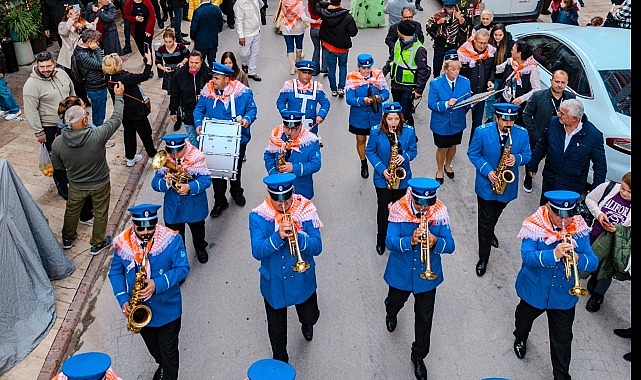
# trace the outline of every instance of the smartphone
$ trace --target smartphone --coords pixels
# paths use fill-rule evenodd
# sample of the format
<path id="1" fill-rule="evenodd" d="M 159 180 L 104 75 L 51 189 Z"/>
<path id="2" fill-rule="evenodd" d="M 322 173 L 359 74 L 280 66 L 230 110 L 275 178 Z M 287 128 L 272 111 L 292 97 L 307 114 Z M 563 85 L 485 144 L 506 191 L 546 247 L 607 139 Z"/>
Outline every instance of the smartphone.
<path id="1" fill-rule="evenodd" d="M 146 42 L 144 42 L 144 51 L 145 53 L 150 52 L 150 47 L 148 43 Z"/>

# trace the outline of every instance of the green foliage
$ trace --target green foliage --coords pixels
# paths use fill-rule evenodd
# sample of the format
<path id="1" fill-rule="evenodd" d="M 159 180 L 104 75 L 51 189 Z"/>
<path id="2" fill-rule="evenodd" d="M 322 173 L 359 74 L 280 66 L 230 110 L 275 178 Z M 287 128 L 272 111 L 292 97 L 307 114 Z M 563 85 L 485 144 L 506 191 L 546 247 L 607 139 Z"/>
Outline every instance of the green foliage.
<path id="1" fill-rule="evenodd" d="M 6 15 L 5 20 L 6 28 L 13 39 L 19 41 L 26 41 L 40 37 L 43 32 L 42 13 L 39 1 L 35 0 L 21 0 L 14 2 L 3 0 L 2 7 Z"/>

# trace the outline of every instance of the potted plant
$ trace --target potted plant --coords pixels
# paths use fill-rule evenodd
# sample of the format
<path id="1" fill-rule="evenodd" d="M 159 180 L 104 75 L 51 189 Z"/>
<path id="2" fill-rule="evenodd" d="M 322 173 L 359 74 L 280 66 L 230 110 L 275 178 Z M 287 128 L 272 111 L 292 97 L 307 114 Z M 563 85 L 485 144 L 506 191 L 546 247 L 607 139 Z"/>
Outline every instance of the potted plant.
<path id="1" fill-rule="evenodd" d="M 42 25 L 42 20 L 37 1 L 18 0 L 17 2 L 2 0 L 4 9 L 6 14 L 5 20 L 9 35 L 14 42 L 14 47 L 16 54 L 18 65 L 25 65 L 33 62 L 34 56 L 30 41 L 33 38 L 38 38 L 41 33 Z M 39 15 L 39 18 L 35 18 L 34 15 Z M 33 12 L 36 7 L 37 11 Z"/>

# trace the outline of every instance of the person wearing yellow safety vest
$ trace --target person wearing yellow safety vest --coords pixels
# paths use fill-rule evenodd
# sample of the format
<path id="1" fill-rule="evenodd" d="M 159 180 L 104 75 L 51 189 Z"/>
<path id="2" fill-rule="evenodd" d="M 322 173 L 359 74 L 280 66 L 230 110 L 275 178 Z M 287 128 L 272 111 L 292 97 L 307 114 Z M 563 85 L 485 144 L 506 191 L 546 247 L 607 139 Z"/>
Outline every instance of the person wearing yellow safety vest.
<path id="1" fill-rule="evenodd" d="M 413 111 L 414 113 L 413 101 L 421 97 L 431 73 L 431 69 L 427 62 L 427 51 L 415 35 L 415 26 L 413 22 L 409 20 L 402 20 L 398 25 L 397 29 L 399 37 L 394 46 L 394 50 L 383 68 L 384 75 L 390 74 L 391 82 L 391 92 L 393 100 L 401 104 L 404 118 L 407 124 L 414 126 Z"/>

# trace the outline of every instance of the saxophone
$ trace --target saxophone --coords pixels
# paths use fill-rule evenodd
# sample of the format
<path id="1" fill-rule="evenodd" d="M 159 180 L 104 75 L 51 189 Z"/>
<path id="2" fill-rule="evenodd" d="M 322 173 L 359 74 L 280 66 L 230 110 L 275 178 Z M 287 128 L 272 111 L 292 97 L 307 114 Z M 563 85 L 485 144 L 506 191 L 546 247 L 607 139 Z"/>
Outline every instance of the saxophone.
<path id="1" fill-rule="evenodd" d="M 505 146 L 502 154 L 500 158 L 496 173 L 499 179 L 498 181 L 492 185 L 492 190 L 499 195 L 502 195 L 505 191 L 508 183 L 512 183 L 515 179 L 514 173 L 509 169 L 506 163 L 511 151 L 512 141 L 510 130 L 508 128 L 508 142 Z"/>
<path id="2" fill-rule="evenodd" d="M 128 301 L 131 309 L 128 319 L 127 329 L 133 333 L 139 333 L 142 327 L 144 327 L 150 322 L 152 315 L 151 309 L 146 305 L 144 305 L 142 300 L 139 295 L 140 291 L 145 287 L 145 280 L 147 276 L 146 269 L 146 264 L 148 257 L 148 253 L 150 246 L 149 241 L 145 239 L 143 242 L 144 246 L 143 251 L 143 257 L 141 262 L 140 269 L 136 274 L 131 299 Z"/>
<path id="3" fill-rule="evenodd" d="M 386 181 L 388 189 L 398 189 L 400 185 L 400 181 L 406 177 L 406 172 L 402 167 L 398 167 L 395 161 L 398 155 L 399 145 L 398 139 L 396 133 L 392 131 L 395 141 L 391 146 L 389 159 L 389 163 L 387 169 L 388 173 L 390 174 L 390 178 Z"/>
<path id="4" fill-rule="evenodd" d="M 292 141 L 291 139 L 287 139 L 284 143 L 279 154 L 277 162 L 277 171 L 280 172 L 279 168 L 281 167 L 279 166 L 285 165 L 287 161 L 285 156 L 288 149 Z"/>

